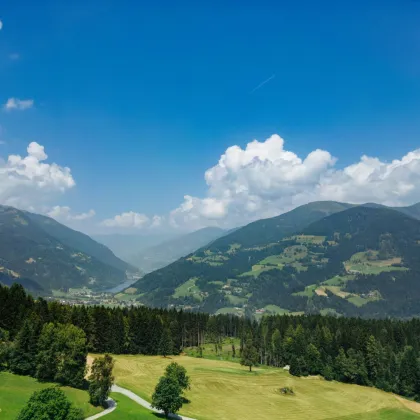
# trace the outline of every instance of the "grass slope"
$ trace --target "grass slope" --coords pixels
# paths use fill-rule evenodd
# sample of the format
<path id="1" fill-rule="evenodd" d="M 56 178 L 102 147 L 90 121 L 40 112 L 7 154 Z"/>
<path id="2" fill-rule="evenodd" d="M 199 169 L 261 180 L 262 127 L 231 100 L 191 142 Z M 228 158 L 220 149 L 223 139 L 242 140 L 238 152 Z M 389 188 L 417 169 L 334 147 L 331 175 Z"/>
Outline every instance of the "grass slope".
<path id="1" fill-rule="evenodd" d="M 191 402 L 182 408 L 181 413 L 202 420 L 217 419 L 221 420 L 242 419 L 267 419 L 272 418 L 294 420 L 308 418 L 312 420 L 331 419 L 343 417 L 349 419 L 378 419 L 391 420 L 420 418 L 419 415 L 407 410 L 403 403 L 393 395 L 371 388 L 326 381 L 317 377 L 307 378 L 294 377 L 281 369 L 267 368 L 257 368 L 252 374 L 236 363 L 224 361 L 193 358 L 185 356 L 168 358 L 140 356 L 115 356 L 116 362 L 115 371 L 116 383 L 134 392 L 150 401 L 155 385 L 169 362 L 175 361 L 185 366 L 192 379 L 192 387 L 186 396 Z M 293 387 L 296 396 L 283 396 L 277 390 L 284 386 Z"/>
<path id="2" fill-rule="evenodd" d="M 156 420 L 165 417 L 163 416 L 152 412 L 141 406 L 127 397 L 119 393 L 111 393 L 111 397 L 115 400 L 117 404 L 117 408 L 111 413 L 106 416 L 106 420 Z"/>
<path id="3" fill-rule="evenodd" d="M 0 420 L 14 420 L 29 399 L 33 392 L 54 385 L 50 383 L 41 383 L 30 377 L 15 375 L 5 372 L 0 372 Z M 70 400 L 76 407 L 81 409 L 86 417 L 99 413 L 103 409 L 94 407 L 89 402 L 88 392 L 68 387 L 62 387 L 62 389 Z"/>

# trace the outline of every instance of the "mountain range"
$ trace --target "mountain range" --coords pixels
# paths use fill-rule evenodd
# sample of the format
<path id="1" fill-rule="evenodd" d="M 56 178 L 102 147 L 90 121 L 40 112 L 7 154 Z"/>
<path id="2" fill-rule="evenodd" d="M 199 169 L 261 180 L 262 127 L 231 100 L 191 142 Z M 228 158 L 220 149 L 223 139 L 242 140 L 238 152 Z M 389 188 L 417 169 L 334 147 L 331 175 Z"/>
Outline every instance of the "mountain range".
<path id="1" fill-rule="evenodd" d="M 141 302 L 158 306 L 174 306 L 188 309 L 222 313 L 251 314 L 258 315 L 264 313 L 326 313 L 380 317 L 390 315 L 405 317 L 420 314 L 420 285 L 417 281 L 420 277 L 420 205 L 396 208 L 391 208 L 371 203 L 361 206 L 335 202 L 313 202 L 276 217 L 257 221 L 224 236 L 165 267 L 148 274 L 134 284 Z"/>
<path id="2" fill-rule="evenodd" d="M 22 284 L 29 289 L 47 293 L 54 289 L 88 286 L 93 289 L 105 289 L 124 282 L 126 271 L 136 271 L 133 267 L 115 256 L 111 250 L 82 233 L 69 228 L 48 217 L 7 206 L 0 206 L 0 282 L 10 284 L 16 281 Z"/>

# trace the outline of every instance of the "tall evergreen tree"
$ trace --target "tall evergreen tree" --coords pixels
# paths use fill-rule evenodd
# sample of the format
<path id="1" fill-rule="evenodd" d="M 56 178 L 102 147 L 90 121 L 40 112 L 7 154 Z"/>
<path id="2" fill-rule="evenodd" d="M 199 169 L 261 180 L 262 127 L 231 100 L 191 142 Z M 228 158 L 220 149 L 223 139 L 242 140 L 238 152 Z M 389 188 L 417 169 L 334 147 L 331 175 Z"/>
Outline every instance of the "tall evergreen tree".
<path id="1" fill-rule="evenodd" d="M 159 354 L 165 357 L 173 353 L 173 344 L 169 328 L 165 328 L 162 333 L 161 338 L 159 344 Z"/>
<path id="2" fill-rule="evenodd" d="M 39 329 L 39 325 L 35 319 L 32 317 L 25 321 L 15 340 L 11 356 L 11 361 L 10 366 L 12 371 L 17 374 L 33 376 L 35 374 L 36 366 L 37 345 Z"/>
<path id="3" fill-rule="evenodd" d="M 252 341 L 252 339 L 248 338 L 244 345 L 244 346 L 241 353 L 241 362 L 240 360 L 241 365 L 249 367 L 249 371 L 251 372 L 253 366 L 258 366 L 258 359 L 259 359 L 257 350 Z"/>

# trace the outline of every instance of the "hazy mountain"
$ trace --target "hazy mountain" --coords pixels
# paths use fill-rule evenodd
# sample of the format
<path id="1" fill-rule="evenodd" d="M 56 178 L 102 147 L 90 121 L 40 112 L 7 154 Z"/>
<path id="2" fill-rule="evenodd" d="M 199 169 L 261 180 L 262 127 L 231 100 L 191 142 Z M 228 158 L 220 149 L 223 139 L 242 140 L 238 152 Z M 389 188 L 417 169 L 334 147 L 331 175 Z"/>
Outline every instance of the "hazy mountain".
<path id="1" fill-rule="evenodd" d="M 207 227 L 194 232 L 183 235 L 176 238 L 142 250 L 138 253 L 128 259 L 133 265 L 135 265 L 145 272 L 149 272 L 165 266 L 171 263 L 179 258 L 189 254 L 197 249 L 206 245 L 225 234 L 225 230 L 215 227 Z"/>
<path id="2" fill-rule="evenodd" d="M 8 284 L 15 280 L 32 289 L 41 289 L 45 291 L 53 289 L 86 286 L 97 289 L 108 288 L 123 282 L 125 278 L 125 272 L 130 266 L 116 257 L 110 250 L 94 241 L 86 235 L 72 230 L 50 218 L 19 210 L 12 207 L 0 206 L 0 264 L 1 282 Z"/>
<path id="3" fill-rule="evenodd" d="M 113 251 L 115 255 L 122 259 L 127 261 L 135 255 L 143 250 L 154 246 L 169 240 L 172 240 L 180 235 L 173 233 L 161 233 L 159 234 L 150 235 L 144 234 L 98 234 L 92 236 L 95 240 L 103 244 Z"/>
<path id="4" fill-rule="evenodd" d="M 409 307 L 403 301 L 409 296 L 420 300 L 420 286 L 416 283 L 420 275 L 420 221 L 413 218 L 416 213 L 417 206 L 394 209 L 376 205 L 356 206 L 350 204 L 331 202 L 316 202 L 300 207 L 278 217 L 257 221 L 219 239 L 193 253 L 161 269 L 146 275 L 135 284 L 142 296 L 142 301 L 155 305 L 173 305 L 211 311 L 242 313 L 271 305 L 278 311 L 307 312 L 321 311 L 352 315 L 369 314 L 373 316 L 383 316 L 391 312 L 400 317 L 420 313 L 420 306 L 415 303 Z"/>

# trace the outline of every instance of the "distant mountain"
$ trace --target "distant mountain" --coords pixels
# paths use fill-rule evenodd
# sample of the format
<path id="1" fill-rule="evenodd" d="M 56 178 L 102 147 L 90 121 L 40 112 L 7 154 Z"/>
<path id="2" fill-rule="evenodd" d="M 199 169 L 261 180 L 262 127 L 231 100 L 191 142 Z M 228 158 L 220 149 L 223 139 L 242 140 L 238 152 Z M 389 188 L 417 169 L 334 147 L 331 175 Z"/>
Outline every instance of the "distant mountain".
<path id="1" fill-rule="evenodd" d="M 54 289 L 87 286 L 94 289 L 102 289 L 112 287 L 125 281 L 125 270 L 131 268 L 128 264 L 120 260 L 107 248 L 97 243 L 87 236 L 68 228 L 49 218 L 6 206 L 0 206 L 0 282 L 8 284 L 14 281 L 21 282 L 24 286 L 34 290 L 50 291 Z"/>
<path id="2" fill-rule="evenodd" d="M 208 244 L 212 241 L 224 235 L 226 231 L 222 229 L 214 227 L 208 227 L 176 238 L 145 249 L 131 257 L 128 261 L 135 265 L 145 272 L 149 272 L 165 266 L 171 263 L 179 258 L 189 254 L 194 251 Z"/>
<path id="3" fill-rule="evenodd" d="M 392 209 L 374 204 L 363 206 L 332 202 L 314 202 L 277 217 L 255 222 L 214 241 L 207 246 L 161 269 L 148 274 L 133 285 L 142 294 L 141 301 L 158 306 L 174 305 L 180 307 L 213 312 L 242 314 L 272 312 L 313 312 L 368 316 L 385 316 L 389 314 L 402 317 L 420 314 L 420 221 L 413 218 L 419 206 Z"/>
<path id="4" fill-rule="evenodd" d="M 134 257 L 132 256 L 139 253 L 143 250 L 173 239 L 174 239 L 180 235 L 173 233 L 163 233 L 161 234 L 116 234 L 98 234 L 92 236 L 94 239 L 107 247 L 116 255 L 123 260 L 128 261 Z"/>

